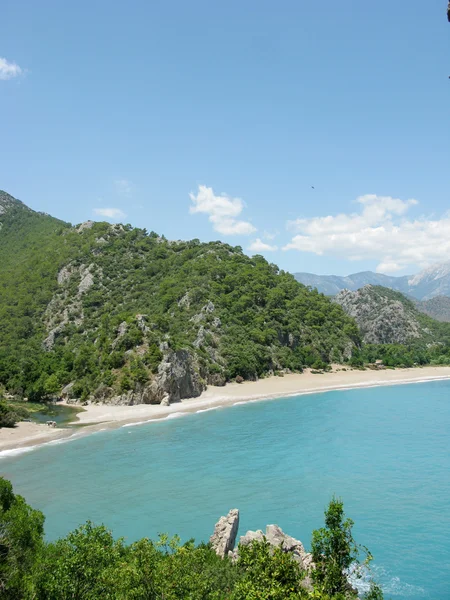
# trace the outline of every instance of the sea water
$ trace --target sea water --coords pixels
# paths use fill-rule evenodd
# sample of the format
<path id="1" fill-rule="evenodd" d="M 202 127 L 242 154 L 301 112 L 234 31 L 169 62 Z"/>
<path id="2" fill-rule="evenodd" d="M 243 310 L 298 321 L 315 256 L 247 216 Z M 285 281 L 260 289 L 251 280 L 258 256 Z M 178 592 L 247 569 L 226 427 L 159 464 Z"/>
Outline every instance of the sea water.
<path id="1" fill-rule="evenodd" d="M 354 536 L 374 554 L 373 572 L 384 588 L 386 598 L 414 600 L 450 600 L 450 380 L 430 383 L 329 392 L 239 405 L 163 421 L 97 433 L 76 440 L 53 444 L 16 456 L 4 455 L 0 463 L 0 473 L 14 482 L 15 491 L 46 514 L 46 534 L 49 541 L 63 535 L 87 520 L 103 523 L 130 542 L 144 536 L 155 538 L 159 532 L 177 533 L 184 539 L 208 540 L 218 518 L 234 507 L 241 510 L 240 533 L 275 523 L 309 547 L 312 530 L 323 525 L 323 510 L 334 493 L 343 499 L 346 512 L 355 522 Z"/>

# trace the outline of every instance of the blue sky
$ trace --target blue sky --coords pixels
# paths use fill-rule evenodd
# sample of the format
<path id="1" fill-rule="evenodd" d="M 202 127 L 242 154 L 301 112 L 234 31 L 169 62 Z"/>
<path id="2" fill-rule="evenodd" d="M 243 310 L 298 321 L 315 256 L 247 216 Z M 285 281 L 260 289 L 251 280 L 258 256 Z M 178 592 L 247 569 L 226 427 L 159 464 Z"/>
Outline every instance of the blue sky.
<path id="1" fill-rule="evenodd" d="M 450 257 L 450 79 L 450 25 L 446 22 L 446 0 L 312 1 L 148 1 L 80 0 L 76 3 L 13 0 L 2 4 L 0 26 L 0 187 L 34 208 L 74 223 L 104 215 L 178 239 L 223 240 L 260 253 L 287 270 L 343 274 L 368 269 L 401 274 Z"/>

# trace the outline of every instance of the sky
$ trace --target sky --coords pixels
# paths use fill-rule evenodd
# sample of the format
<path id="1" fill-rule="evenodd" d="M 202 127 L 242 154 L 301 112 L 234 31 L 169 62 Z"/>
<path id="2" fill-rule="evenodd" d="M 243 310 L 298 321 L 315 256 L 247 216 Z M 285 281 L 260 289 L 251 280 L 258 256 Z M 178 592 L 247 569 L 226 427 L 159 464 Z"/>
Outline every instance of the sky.
<path id="1" fill-rule="evenodd" d="M 261 254 L 285 270 L 344 275 L 366 269 L 397 275 L 412 273 L 432 263 L 450 259 L 450 26 L 446 16 L 447 0 L 397 0 L 320 2 L 316 0 L 226 0 L 105 1 L 5 0 L 0 7 L 0 188 L 34 208 L 75 224 L 91 219 L 125 222 L 176 239 L 222 240 L 241 247 L 250 254 Z"/>

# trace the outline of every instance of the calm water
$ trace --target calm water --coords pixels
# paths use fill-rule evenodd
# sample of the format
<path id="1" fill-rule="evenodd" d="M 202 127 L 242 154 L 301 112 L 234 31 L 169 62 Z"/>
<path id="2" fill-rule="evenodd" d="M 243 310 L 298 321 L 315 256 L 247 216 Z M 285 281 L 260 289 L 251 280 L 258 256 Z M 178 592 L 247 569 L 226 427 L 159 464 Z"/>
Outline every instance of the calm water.
<path id="1" fill-rule="evenodd" d="M 18 456 L 1 459 L 0 472 L 13 481 L 16 491 L 47 515 L 46 530 L 49 540 L 63 535 L 87 519 L 105 523 L 117 534 L 131 541 L 143 536 L 154 537 L 159 532 L 178 533 L 185 539 L 207 540 L 218 517 L 234 507 L 241 509 L 241 530 L 264 528 L 267 523 L 276 523 L 308 546 L 312 530 L 323 523 L 323 509 L 334 492 L 343 498 L 347 514 L 355 520 L 355 537 L 375 555 L 375 572 L 383 585 L 386 597 L 416 600 L 449 600 L 450 592 L 450 381 L 334 392 L 236 406 L 152 424 L 99 433 L 70 442 L 52 445 Z"/>

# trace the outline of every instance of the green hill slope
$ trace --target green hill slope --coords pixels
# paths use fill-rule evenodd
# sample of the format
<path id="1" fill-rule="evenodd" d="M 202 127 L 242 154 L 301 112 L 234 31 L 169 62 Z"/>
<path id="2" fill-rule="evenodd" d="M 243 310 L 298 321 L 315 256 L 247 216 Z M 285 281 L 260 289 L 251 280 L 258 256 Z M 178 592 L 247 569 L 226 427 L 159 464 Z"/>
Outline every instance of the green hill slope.
<path id="1" fill-rule="evenodd" d="M 33 210 L 2 192 L 0 196 L 0 382 L 10 391 L 37 399 L 60 392 L 61 388 L 71 383 L 67 395 L 128 403 L 168 401 L 199 395 L 208 383 L 219 384 L 237 376 L 252 379 L 272 371 L 283 369 L 301 370 L 303 366 L 322 366 L 331 360 L 340 361 L 349 356 L 360 337 L 355 323 L 341 308 L 316 292 L 309 290 L 260 256 L 249 258 L 240 248 L 221 243 L 171 242 L 155 234 L 127 226 L 88 222 L 76 228 Z"/>
<path id="2" fill-rule="evenodd" d="M 437 321 L 446 322 L 450 322 L 450 297 L 446 296 L 436 296 L 436 297 L 423 301 L 413 300 L 414 304 L 419 311 L 426 314 Z"/>

